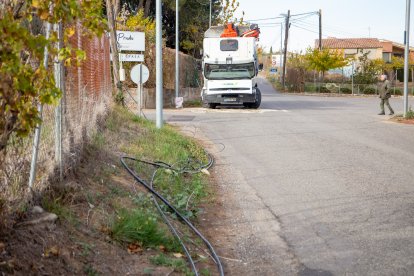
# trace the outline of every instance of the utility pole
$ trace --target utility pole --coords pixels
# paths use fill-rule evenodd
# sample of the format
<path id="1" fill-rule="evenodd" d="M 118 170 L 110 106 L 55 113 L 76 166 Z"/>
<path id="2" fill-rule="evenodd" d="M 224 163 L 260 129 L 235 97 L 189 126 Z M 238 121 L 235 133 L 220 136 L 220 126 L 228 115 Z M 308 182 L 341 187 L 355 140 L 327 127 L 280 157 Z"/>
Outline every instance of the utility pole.
<path id="1" fill-rule="evenodd" d="M 161 0 L 156 0 L 156 126 L 159 130 L 162 126 L 163 122 L 163 73 L 162 50 L 162 11 Z"/>
<path id="2" fill-rule="evenodd" d="M 284 49 L 284 53 L 282 77 L 282 84 L 283 90 L 285 87 L 286 67 L 287 52 L 287 48 L 289 31 L 289 24 L 290 14 L 290 10 L 288 10 L 288 13 L 286 17 L 285 30 L 285 34 Z"/>
<path id="3" fill-rule="evenodd" d="M 282 42 L 283 38 L 283 24 L 281 21 L 280 26 L 280 44 L 279 57 L 280 61 L 279 66 L 279 81 L 281 81 L 281 78 L 280 69 L 282 66 L 282 54 L 283 44 L 282 46 L 283 40 Z"/>
<path id="4" fill-rule="evenodd" d="M 210 5 L 209 20 L 209 29 L 211 27 L 211 23 L 212 13 L 212 1 L 214 0 L 210 0 Z"/>
<path id="5" fill-rule="evenodd" d="M 408 109 L 408 86 L 409 66 L 409 41 L 410 21 L 410 8 L 411 0 L 406 0 L 406 4 L 405 31 L 405 42 L 404 63 L 404 108 L 403 115 L 404 119 L 407 115 Z"/>
<path id="6" fill-rule="evenodd" d="M 319 10 L 319 49 L 321 52 L 322 48 L 322 13 L 320 8 Z"/>
<path id="7" fill-rule="evenodd" d="M 175 72 L 175 98 L 177 99 L 179 95 L 179 0 L 176 0 L 176 17 L 175 40 L 176 55 Z"/>

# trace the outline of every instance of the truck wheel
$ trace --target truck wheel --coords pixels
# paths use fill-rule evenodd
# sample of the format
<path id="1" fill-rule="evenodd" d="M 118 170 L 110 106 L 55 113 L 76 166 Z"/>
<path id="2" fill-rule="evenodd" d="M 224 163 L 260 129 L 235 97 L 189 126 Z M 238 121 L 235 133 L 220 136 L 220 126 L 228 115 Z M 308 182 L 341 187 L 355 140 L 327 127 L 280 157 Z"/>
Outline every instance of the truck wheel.
<path id="1" fill-rule="evenodd" d="M 214 109 L 218 106 L 217 105 L 216 103 L 209 103 L 208 106 L 209 108 Z"/>
<path id="2" fill-rule="evenodd" d="M 260 107 L 261 101 L 261 93 L 259 89 L 257 87 L 256 89 L 256 99 L 254 103 L 250 105 L 252 106 L 249 107 L 256 109 Z"/>

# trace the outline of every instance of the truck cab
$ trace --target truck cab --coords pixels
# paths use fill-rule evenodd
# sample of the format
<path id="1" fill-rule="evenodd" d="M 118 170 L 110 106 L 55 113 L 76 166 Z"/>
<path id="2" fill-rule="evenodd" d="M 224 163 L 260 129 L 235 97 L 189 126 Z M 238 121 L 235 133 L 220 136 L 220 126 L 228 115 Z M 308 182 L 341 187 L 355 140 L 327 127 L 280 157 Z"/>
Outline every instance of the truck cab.
<path id="1" fill-rule="evenodd" d="M 234 36 L 242 31 L 242 35 L 248 33 L 252 33 L 255 29 L 238 27 L 236 32 L 233 25 L 225 27 L 212 27 L 206 31 L 203 43 L 203 61 L 202 65 L 204 81 L 204 85 L 201 94 L 203 103 L 212 109 L 220 105 L 243 105 L 250 108 L 259 108 L 261 101 L 261 94 L 257 84 L 256 78 L 258 73 L 257 46 L 257 37 L 251 36 Z M 227 32 L 232 35 L 222 35 Z"/>

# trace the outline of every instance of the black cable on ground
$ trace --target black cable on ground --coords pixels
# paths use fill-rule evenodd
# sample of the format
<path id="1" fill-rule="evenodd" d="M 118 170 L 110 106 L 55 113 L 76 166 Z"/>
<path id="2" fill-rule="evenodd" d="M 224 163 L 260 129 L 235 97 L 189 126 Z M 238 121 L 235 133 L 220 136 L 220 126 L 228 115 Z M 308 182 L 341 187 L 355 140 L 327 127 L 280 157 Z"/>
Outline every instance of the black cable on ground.
<path id="1" fill-rule="evenodd" d="M 142 160 L 137 159 L 132 157 L 125 156 L 121 157 L 121 163 L 125 168 L 135 179 L 138 182 L 142 185 L 154 196 L 160 200 L 172 210 L 196 235 L 200 237 L 210 251 L 214 261 L 215 261 L 220 275 L 224 275 L 223 267 L 220 260 L 213 247 L 210 243 L 192 223 L 184 216 L 162 196 L 158 192 L 153 189 L 152 184 L 149 185 L 146 181 L 141 178 L 126 164 L 125 160 L 129 160 L 133 161 L 148 164 L 160 168 L 160 167 L 183 173 L 196 173 L 203 169 L 207 169 L 211 167 L 213 163 L 213 159 L 209 153 L 208 155 L 209 160 L 207 164 L 201 164 L 199 170 L 194 170 L 194 168 L 191 170 L 184 169 L 180 170 L 175 169 L 171 166 L 163 162 L 153 162 Z"/>
<path id="2" fill-rule="evenodd" d="M 154 196 L 152 194 L 152 198 L 157 209 L 160 214 L 166 223 L 170 230 L 179 242 L 183 249 L 189 261 L 193 271 L 195 274 L 195 276 L 199 275 L 196 267 L 194 262 L 188 249 L 174 227 L 169 220 L 165 214 L 162 210 L 158 202 Z M 157 173 L 160 168 L 157 168 L 154 172 L 150 183 L 150 187 L 153 188 L 153 185 L 155 177 Z"/>

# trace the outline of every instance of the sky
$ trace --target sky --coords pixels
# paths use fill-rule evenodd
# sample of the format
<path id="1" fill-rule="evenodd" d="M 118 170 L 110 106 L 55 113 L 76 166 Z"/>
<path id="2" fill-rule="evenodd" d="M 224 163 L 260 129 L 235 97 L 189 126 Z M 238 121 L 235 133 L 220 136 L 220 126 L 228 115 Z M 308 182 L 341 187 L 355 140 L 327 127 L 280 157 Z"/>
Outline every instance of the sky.
<path id="1" fill-rule="evenodd" d="M 291 15 L 313 12 L 322 11 L 322 38 L 332 37 L 343 38 L 370 38 L 386 39 L 401 43 L 403 43 L 404 37 L 406 5 L 406 0 L 400 0 L 387 1 L 383 0 L 238 0 L 240 5 L 235 15 L 239 19 L 243 10 L 245 14 L 243 20 L 253 20 L 278 17 L 282 14 L 286 14 L 290 10 Z M 318 14 L 309 15 L 293 16 L 291 20 L 295 19 L 290 28 L 288 50 L 297 52 L 301 51 L 305 51 L 307 47 L 314 46 L 315 39 L 318 39 Z M 285 20 L 282 18 L 277 19 L 253 21 L 250 22 L 258 23 L 261 30 L 260 40 L 260 44 L 266 47 L 267 52 L 272 45 L 273 51 L 277 51 L 280 47 L 280 24 L 274 24 Z M 414 44 L 414 26 L 411 26 L 410 37 L 410 46 Z M 413 10 L 414 2 L 411 6 L 411 13 Z M 413 20 L 414 14 L 411 14 Z"/>

